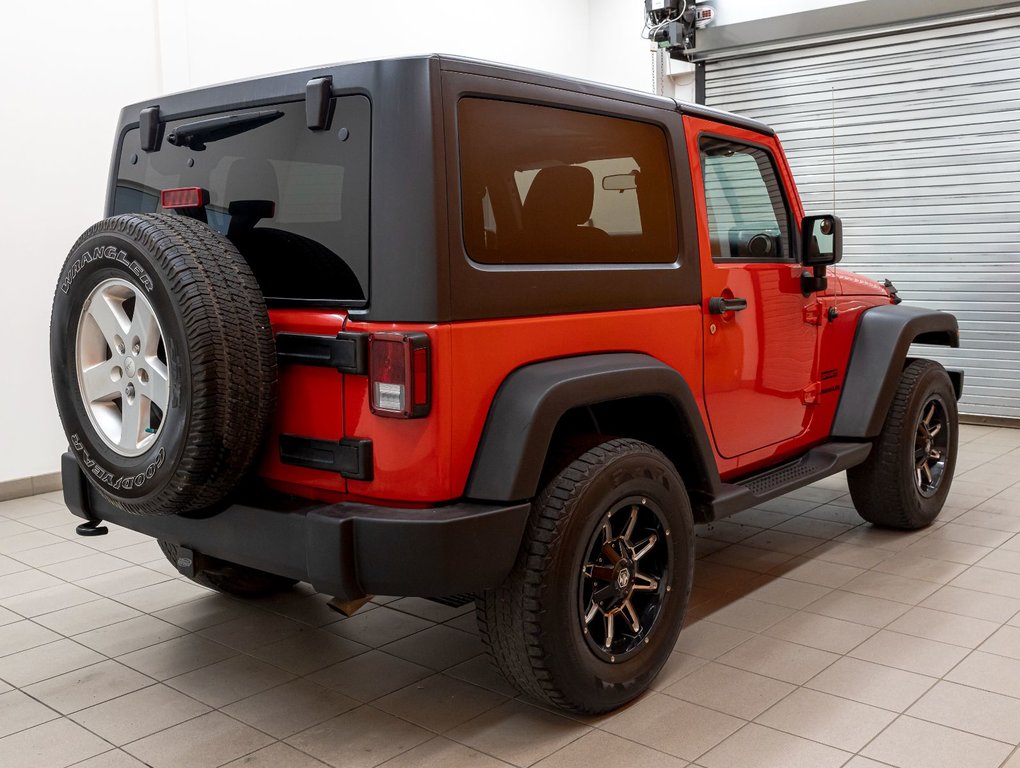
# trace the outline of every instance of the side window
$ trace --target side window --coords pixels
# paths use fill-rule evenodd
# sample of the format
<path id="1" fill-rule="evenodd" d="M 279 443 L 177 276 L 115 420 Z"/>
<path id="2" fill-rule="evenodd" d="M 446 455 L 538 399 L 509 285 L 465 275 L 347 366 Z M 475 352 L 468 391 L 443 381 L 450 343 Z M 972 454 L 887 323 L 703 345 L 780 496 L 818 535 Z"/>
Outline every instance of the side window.
<path id="1" fill-rule="evenodd" d="M 677 220 L 666 135 L 661 128 L 647 123 L 556 108 L 483 98 L 462 98 L 458 106 L 464 239 L 468 254 L 475 262 L 496 264 L 674 263 L 678 254 Z"/>
<path id="2" fill-rule="evenodd" d="M 718 259 L 778 261 L 791 259 L 790 215 L 771 156 L 765 149 L 706 136 L 699 142 L 712 257 Z"/>

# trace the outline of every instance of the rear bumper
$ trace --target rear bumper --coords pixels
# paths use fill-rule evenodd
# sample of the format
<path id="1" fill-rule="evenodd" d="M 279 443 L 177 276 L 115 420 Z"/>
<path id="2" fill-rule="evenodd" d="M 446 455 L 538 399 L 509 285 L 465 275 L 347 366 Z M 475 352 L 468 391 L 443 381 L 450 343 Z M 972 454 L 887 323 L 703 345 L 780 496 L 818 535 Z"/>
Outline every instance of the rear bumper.
<path id="1" fill-rule="evenodd" d="M 283 576 L 310 582 L 318 591 L 348 600 L 370 594 L 432 597 L 475 592 L 498 585 L 510 571 L 517 555 L 529 511 L 529 504 L 502 506 L 464 502 L 426 509 L 402 509 L 350 503 L 328 504 L 263 492 L 205 517 L 132 515 L 113 506 L 85 478 L 71 453 L 62 456 L 63 496 L 72 513 L 86 519 L 98 519 L 186 547 L 200 553 Z"/>

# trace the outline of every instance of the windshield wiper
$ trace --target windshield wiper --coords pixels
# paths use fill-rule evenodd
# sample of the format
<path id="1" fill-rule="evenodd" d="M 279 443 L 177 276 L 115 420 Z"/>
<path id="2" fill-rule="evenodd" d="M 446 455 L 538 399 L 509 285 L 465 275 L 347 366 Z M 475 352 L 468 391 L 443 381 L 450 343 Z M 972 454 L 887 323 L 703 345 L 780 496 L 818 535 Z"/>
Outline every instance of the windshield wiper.
<path id="1" fill-rule="evenodd" d="M 171 132 L 167 139 L 171 145 L 185 147 L 195 151 L 205 150 L 207 143 L 231 137 L 259 127 L 282 117 L 284 112 L 276 110 L 263 110 L 254 112 L 222 116 L 179 125 Z"/>

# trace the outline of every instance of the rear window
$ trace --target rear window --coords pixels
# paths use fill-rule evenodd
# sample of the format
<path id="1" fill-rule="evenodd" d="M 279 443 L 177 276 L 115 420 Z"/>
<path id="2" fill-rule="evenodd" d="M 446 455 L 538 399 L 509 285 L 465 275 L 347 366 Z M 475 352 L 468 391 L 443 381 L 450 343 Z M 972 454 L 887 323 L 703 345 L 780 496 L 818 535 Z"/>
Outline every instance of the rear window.
<path id="1" fill-rule="evenodd" d="M 476 262 L 496 264 L 672 263 L 677 260 L 678 239 L 668 147 L 664 130 L 652 124 L 543 106 L 477 98 L 463 98 L 458 107 L 464 241 L 469 256 Z"/>
<path id="2" fill-rule="evenodd" d="M 233 135 L 217 138 L 213 132 L 190 142 L 190 147 L 173 145 L 168 138 L 176 131 L 186 133 L 196 125 L 219 115 L 207 115 L 169 122 L 165 127 L 158 152 L 141 152 L 138 129 L 129 130 L 122 145 L 114 202 L 114 213 L 160 211 L 160 191 L 180 187 L 200 187 L 208 192 L 208 204 L 200 211 L 189 212 L 230 238 L 247 259 L 268 301 L 363 303 L 368 294 L 370 106 L 365 96 L 337 97 L 330 130 L 312 131 L 306 127 L 305 104 L 300 102 L 234 110 L 223 114 L 241 117 L 262 114 Z"/>

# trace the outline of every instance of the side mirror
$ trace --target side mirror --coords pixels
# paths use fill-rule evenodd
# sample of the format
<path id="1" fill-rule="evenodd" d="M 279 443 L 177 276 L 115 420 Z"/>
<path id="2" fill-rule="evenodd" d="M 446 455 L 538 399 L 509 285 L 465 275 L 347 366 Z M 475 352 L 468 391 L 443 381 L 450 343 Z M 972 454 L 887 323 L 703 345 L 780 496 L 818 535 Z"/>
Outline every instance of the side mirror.
<path id="1" fill-rule="evenodd" d="M 802 222 L 802 242 L 801 263 L 811 271 L 805 270 L 801 276 L 801 288 L 805 297 L 815 292 L 824 292 L 827 288 L 826 266 L 840 262 L 842 255 L 842 222 L 836 215 L 828 215 L 806 216 Z"/>
<path id="2" fill-rule="evenodd" d="M 802 244 L 801 263 L 807 267 L 823 267 L 827 265 L 838 263 L 842 257 L 842 223 L 838 216 L 829 214 L 825 215 L 805 216 L 802 222 Z"/>

